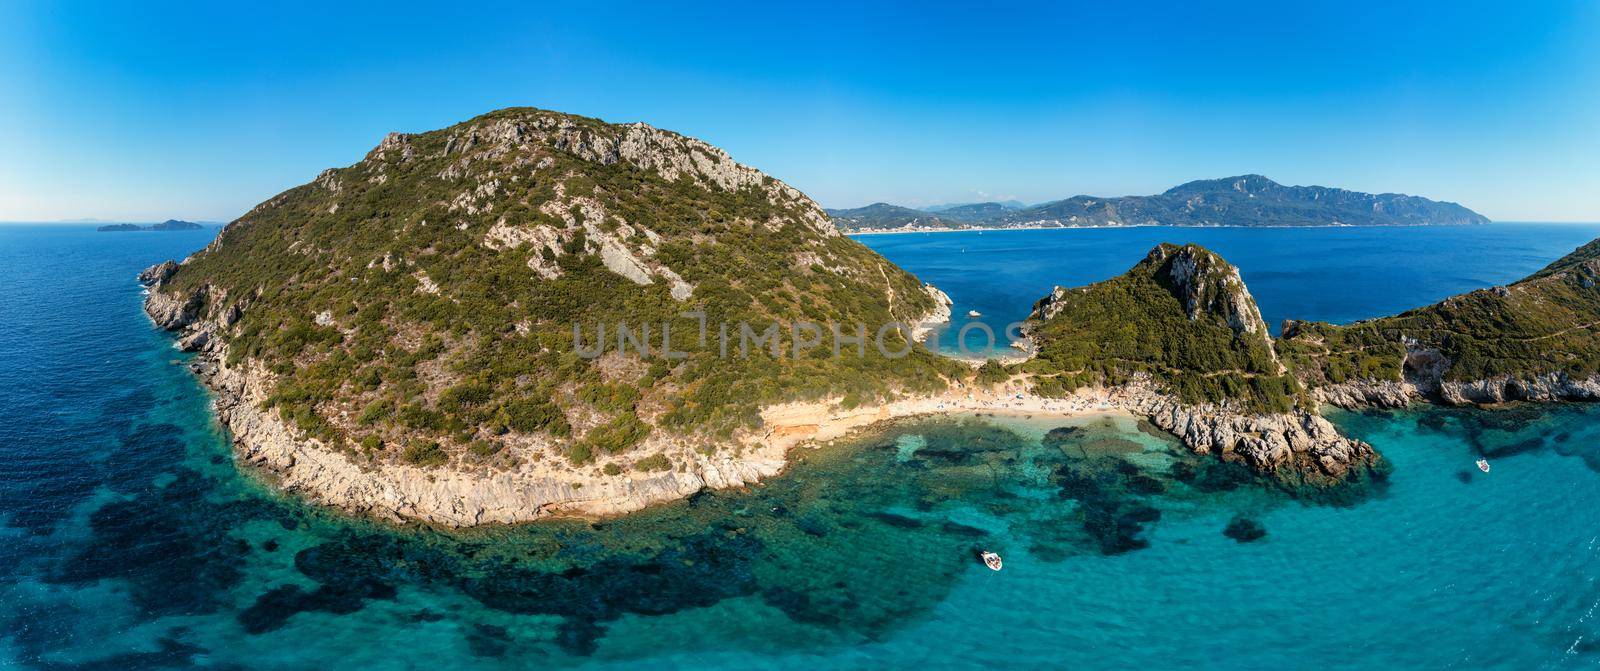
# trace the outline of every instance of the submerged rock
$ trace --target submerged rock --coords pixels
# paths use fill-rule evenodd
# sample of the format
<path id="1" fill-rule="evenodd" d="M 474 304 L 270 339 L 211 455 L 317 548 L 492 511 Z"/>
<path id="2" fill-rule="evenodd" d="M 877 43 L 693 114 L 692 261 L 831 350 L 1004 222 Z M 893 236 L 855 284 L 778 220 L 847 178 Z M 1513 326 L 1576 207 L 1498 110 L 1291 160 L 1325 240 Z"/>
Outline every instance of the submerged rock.
<path id="1" fill-rule="evenodd" d="M 1246 543 L 1258 540 L 1268 535 L 1265 529 L 1258 521 L 1236 515 L 1223 530 L 1223 534 L 1239 543 Z"/>

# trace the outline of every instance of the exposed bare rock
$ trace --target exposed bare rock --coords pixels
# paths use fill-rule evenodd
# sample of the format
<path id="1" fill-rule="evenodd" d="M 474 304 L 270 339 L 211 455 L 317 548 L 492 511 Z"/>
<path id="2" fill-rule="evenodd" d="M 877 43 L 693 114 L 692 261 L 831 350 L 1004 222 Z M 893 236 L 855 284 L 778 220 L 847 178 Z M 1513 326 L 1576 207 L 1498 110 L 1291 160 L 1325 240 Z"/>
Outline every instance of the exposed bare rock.
<path id="1" fill-rule="evenodd" d="M 145 300 L 145 310 L 157 326 L 170 331 L 180 329 L 193 323 L 199 316 L 205 304 L 206 291 L 202 290 L 186 296 L 162 292 L 158 286 L 151 289 Z"/>
<path id="2" fill-rule="evenodd" d="M 1195 245 L 1159 245 L 1150 252 L 1150 258 L 1158 262 L 1170 259 L 1167 274 L 1191 321 L 1198 319 L 1202 313 L 1221 315 L 1236 334 L 1267 336 L 1268 330 L 1256 304 L 1243 281 L 1237 268 L 1225 262 L 1216 254 Z"/>
<path id="3" fill-rule="evenodd" d="M 177 346 L 181 351 L 192 352 L 206 350 L 212 343 L 213 330 L 210 328 L 202 328 L 194 330 L 188 335 L 178 341 Z"/>
<path id="4" fill-rule="evenodd" d="M 641 285 L 648 285 L 654 283 L 650 272 L 645 266 L 624 244 L 608 234 L 601 233 L 590 238 L 598 244 L 601 262 L 607 269 Z"/>
<path id="5" fill-rule="evenodd" d="M 1029 318 L 1029 322 L 1042 322 L 1050 320 L 1059 314 L 1064 307 L 1063 300 L 1068 292 L 1075 291 L 1082 292 L 1087 291 L 1087 287 L 1070 288 L 1059 286 L 1055 286 L 1050 293 L 1035 302 L 1031 310 Z"/>
<path id="6" fill-rule="evenodd" d="M 1600 377 L 1573 379 L 1564 373 L 1556 372 L 1528 378 L 1499 377 L 1469 382 L 1439 382 L 1437 388 L 1437 394 L 1442 401 L 1451 404 L 1491 404 L 1518 401 L 1548 402 L 1566 400 L 1591 401 L 1600 400 Z"/>
<path id="7" fill-rule="evenodd" d="M 930 311 L 914 321 L 912 337 L 915 341 L 923 341 L 934 328 L 951 320 L 952 299 L 944 292 L 931 284 L 925 284 L 922 289 L 933 299 L 934 305 Z"/>
<path id="8" fill-rule="evenodd" d="M 156 285 L 161 283 L 168 279 L 178 268 L 178 264 L 171 260 L 167 260 L 159 264 L 148 267 L 139 273 L 138 280 L 141 284 L 148 285 Z"/>
<path id="9" fill-rule="evenodd" d="M 438 295 L 442 289 L 423 271 L 418 271 L 413 274 L 418 283 L 417 292 L 433 295 Z"/>
<path id="10" fill-rule="evenodd" d="M 484 246 L 494 250 L 515 249 L 524 245 L 530 245 L 535 249 L 528 261 L 529 268 L 545 279 L 555 279 L 561 276 L 561 267 L 552 260 L 562 254 L 563 232 L 549 225 L 516 226 L 508 225 L 502 219 L 485 233 Z"/>
<path id="11" fill-rule="evenodd" d="M 1387 408 L 1395 408 L 1404 407 L 1421 397 L 1421 393 L 1413 383 L 1401 381 L 1361 380 L 1315 387 L 1311 391 L 1312 397 L 1320 403 L 1351 409 L 1373 406 Z"/>
<path id="12" fill-rule="evenodd" d="M 1369 467 L 1381 459 L 1370 444 L 1341 435 L 1333 425 L 1320 415 L 1302 409 L 1280 414 L 1246 414 L 1212 404 L 1187 405 L 1140 382 L 1115 389 L 1111 395 L 1114 403 L 1148 417 L 1153 424 L 1172 433 L 1197 453 L 1241 459 L 1257 471 L 1271 473 L 1290 473 L 1313 484 L 1334 484 L 1346 478 L 1353 469 Z"/>

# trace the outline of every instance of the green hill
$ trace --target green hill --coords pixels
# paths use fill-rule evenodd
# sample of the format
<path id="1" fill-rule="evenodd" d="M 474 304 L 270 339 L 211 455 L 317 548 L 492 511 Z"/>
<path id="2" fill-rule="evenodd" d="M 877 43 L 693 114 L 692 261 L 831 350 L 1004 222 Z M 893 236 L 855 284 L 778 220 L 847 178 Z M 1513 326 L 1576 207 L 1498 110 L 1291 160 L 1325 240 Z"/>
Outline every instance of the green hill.
<path id="1" fill-rule="evenodd" d="M 1600 373 L 1600 258 L 1600 240 L 1587 244 L 1528 277 L 1507 286 L 1474 291 L 1398 315 L 1341 326 L 1318 323 L 1291 323 L 1285 328 L 1282 349 L 1308 384 L 1327 385 L 1366 381 L 1414 383 L 1423 393 L 1438 394 L 1446 401 L 1497 401 L 1517 399 L 1592 398 L 1597 391 L 1584 383 Z"/>
<path id="2" fill-rule="evenodd" d="M 1368 443 L 1342 436 L 1319 412 L 1280 358 L 1254 301 L 1236 269 L 1214 253 L 1196 245 L 1161 244 L 1125 274 L 1083 287 L 1060 288 L 1036 303 L 1026 329 L 1038 354 L 1018 368 L 1030 377 L 1035 392 L 1047 396 L 1077 396 L 1101 407 L 1119 407 L 1145 416 L 1156 426 L 1174 434 L 1195 452 L 1217 455 L 1224 462 L 1244 464 L 1302 496 L 1346 500 L 1386 475 L 1389 467 Z"/>
<path id="3" fill-rule="evenodd" d="M 376 462 L 444 463 L 476 460 L 515 444 L 534 459 L 542 449 L 580 465 L 602 457 L 626 463 L 646 435 L 680 436 L 714 452 L 717 438 L 758 425 L 760 406 L 791 400 L 841 396 L 857 400 L 937 388 L 960 367 L 918 348 L 905 358 L 887 358 L 869 345 L 864 356 L 833 357 L 826 346 L 792 357 L 787 323 L 801 320 L 873 328 L 892 321 L 915 322 L 939 310 L 938 296 L 901 269 L 835 230 L 822 210 L 805 195 L 697 140 L 642 124 L 619 124 L 541 110 L 502 109 L 435 132 L 390 135 L 361 161 L 274 196 L 225 228 L 213 244 L 180 265 L 147 271 L 157 285 L 149 308 L 160 324 L 206 335 L 185 343 L 215 351 L 235 368 L 261 364 L 272 392 L 265 403 L 309 437 Z M 747 359 L 719 353 L 717 325 L 745 322 L 759 333 L 774 321 L 783 323 L 781 357 L 757 345 Z M 653 356 L 615 353 L 618 323 L 648 329 Z M 601 323 L 612 351 L 596 360 L 579 356 L 574 327 L 591 346 Z M 662 323 L 668 324 L 679 358 L 660 355 Z"/>
<path id="4" fill-rule="evenodd" d="M 1026 366 L 1040 375 L 1035 382 L 1048 390 L 1070 390 L 1086 384 L 1120 384 L 1137 375 L 1147 375 L 1186 403 L 1197 404 L 1209 402 L 1233 403 L 1250 410 L 1285 412 L 1295 406 L 1298 387 L 1277 360 L 1267 328 L 1238 271 L 1219 256 L 1199 246 L 1162 244 L 1150 251 L 1146 258 L 1121 276 L 1083 287 L 1059 288 L 1036 304 L 1030 319 L 1030 334 L 1037 346 L 1037 357 Z"/>
<path id="5" fill-rule="evenodd" d="M 864 207 L 844 209 L 829 209 L 825 211 L 839 229 L 846 232 L 853 232 L 863 230 L 879 230 L 911 227 L 924 228 L 960 228 L 963 222 L 957 219 L 920 210 L 882 203 L 876 203 Z"/>

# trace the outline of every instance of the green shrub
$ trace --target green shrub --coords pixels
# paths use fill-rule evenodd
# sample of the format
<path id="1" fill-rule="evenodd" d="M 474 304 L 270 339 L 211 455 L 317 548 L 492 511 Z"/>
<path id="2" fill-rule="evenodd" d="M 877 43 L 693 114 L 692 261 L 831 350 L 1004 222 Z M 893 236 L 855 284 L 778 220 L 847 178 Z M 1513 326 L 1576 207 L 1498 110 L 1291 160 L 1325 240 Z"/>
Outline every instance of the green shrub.
<path id="1" fill-rule="evenodd" d="M 979 385 L 990 387 L 1008 381 L 1011 376 L 1006 367 L 996 360 L 990 359 L 977 369 L 976 381 Z"/>
<path id="2" fill-rule="evenodd" d="M 545 431 L 558 436 L 567 436 L 571 431 L 564 415 L 556 405 L 546 400 L 531 398 L 517 398 L 502 404 L 502 414 L 504 423 L 515 431 L 526 433 Z"/>
<path id="3" fill-rule="evenodd" d="M 609 454 L 616 454 L 626 451 L 645 437 L 650 431 L 650 426 L 641 420 L 634 414 L 630 412 L 620 416 L 608 423 L 591 429 L 581 441 L 593 449 Z"/>
<path id="4" fill-rule="evenodd" d="M 574 441 L 568 445 L 565 452 L 565 456 L 572 465 L 579 466 L 590 463 L 594 457 L 593 449 L 590 445 L 583 441 Z"/>
<path id="5" fill-rule="evenodd" d="M 486 458 L 498 453 L 503 449 L 503 444 L 498 441 L 478 440 L 468 444 L 468 451 L 475 456 L 482 458 Z"/>
<path id="6" fill-rule="evenodd" d="M 432 467 L 446 464 L 449 460 L 449 455 L 445 453 L 437 441 L 433 441 L 417 439 L 412 441 L 402 453 L 402 460 L 410 464 L 423 467 Z"/>
<path id="7" fill-rule="evenodd" d="M 363 425 L 372 425 L 377 423 L 390 417 L 394 411 L 392 402 L 385 399 L 381 399 L 372 402 L 366 405 L 358 417 L 358 422 Z"/>
<path id="8" fill-rule="evenodd" d="M 639 470 L 646 471 L 666 471 L 671 469 L 673 465 L 669 459 L 663 454 L 657 453 L 646 457 L 634 463 L 634 467 Z"/>

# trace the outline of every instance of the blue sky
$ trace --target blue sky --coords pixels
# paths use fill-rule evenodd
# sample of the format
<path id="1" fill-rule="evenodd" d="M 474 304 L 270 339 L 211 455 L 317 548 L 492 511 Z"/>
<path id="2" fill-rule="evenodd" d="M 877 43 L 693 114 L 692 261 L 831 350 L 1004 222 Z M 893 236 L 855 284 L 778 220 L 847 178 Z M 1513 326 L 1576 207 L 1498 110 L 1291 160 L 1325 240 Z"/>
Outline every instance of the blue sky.
<path id="1" fill-rule="evenodd" d="M 623 121 L 643 121 L 698 137 L 836 207 L 887 201 L 913 205 L 1006 198 L 1035 202 L 1081 194 L 1151 194 L 1192 179 L 1261 172 L 1282 182 L 1410 193 L 1459 202 L 1501 220 L 1600 221 L 1600 2 L 1091 3 L 1043 6 L 972 2 L 889 5 L 729 3 L 687 8 L 628 3 L 365 5 L 263 3 L 98 5 L 0 2 L 0 220 L 231 218 L 326 167 L 353 164 L 389 130 L 423 132 L 503 106 L 529 105 Z"/>

